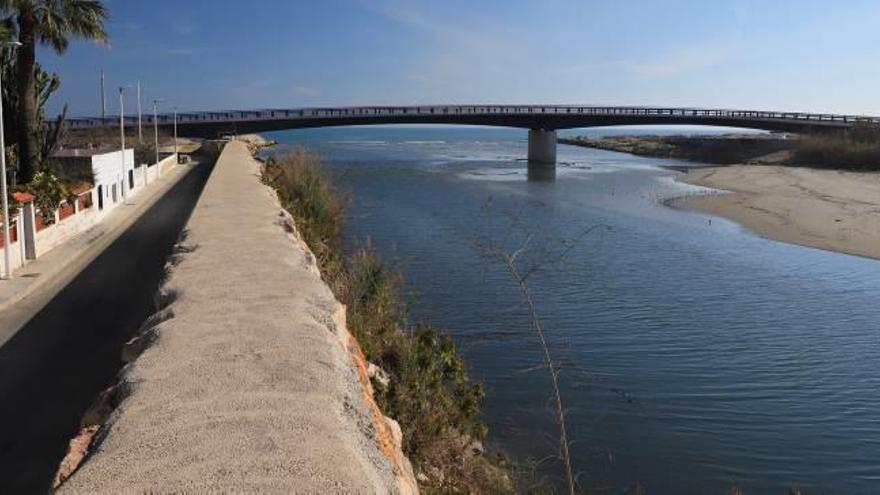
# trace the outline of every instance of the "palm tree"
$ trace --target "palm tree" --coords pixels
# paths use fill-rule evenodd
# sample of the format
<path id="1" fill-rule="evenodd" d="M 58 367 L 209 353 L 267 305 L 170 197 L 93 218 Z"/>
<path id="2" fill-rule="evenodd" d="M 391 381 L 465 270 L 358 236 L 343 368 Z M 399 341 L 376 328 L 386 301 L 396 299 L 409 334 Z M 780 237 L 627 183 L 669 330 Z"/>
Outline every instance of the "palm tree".
<path id="1" fill-rule="evenodd" d="M 109 40 L 103 24 L 107 18 L 107 11 L 100 0 L 0 0 L 0 13 L 8 17 L 3 24 L 11 28 L 21 44 L 17 51 L 15 87 L 20 105 L 18 118 L 19 176 L 23 182 L 29 181 L 35 171 L 41 147 L 38 134 L 42 122 L 38 121 L 38 104 L 36 90 L 36 47 L 38 43 L 52 47 L 56 53 L 62 54 L 68 47 L 70 36 L 103 42 Z"/>

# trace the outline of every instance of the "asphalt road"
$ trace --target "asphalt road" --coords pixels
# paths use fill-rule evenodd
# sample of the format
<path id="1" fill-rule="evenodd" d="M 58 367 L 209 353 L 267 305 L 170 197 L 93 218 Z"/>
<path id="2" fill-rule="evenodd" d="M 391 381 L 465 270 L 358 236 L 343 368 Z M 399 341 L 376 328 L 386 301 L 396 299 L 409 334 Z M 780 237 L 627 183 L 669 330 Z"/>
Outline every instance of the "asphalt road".
<path id="1" fill-rule="evenodd" d="M 11 338 L 0 349 L 0 493 L 47 493 L 59 463 L 66 453 L 69 440 L 77 433 L 82 415 L 101 391 L 112 384 L 121 365 L 120 354 L 122 346 L 154 309 L 154 299 L 162 274 L 164 264 L 195 205 L 212 168 L 212 164 L 201 164 L 190 171 Z"/>

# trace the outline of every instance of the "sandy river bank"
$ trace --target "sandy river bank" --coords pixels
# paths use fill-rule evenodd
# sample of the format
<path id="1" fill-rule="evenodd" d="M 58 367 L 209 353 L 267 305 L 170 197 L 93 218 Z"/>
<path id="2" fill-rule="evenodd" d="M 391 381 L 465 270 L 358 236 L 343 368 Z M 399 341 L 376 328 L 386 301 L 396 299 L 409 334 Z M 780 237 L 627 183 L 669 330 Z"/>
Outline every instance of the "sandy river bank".
<path id="1" fill-rule="evenodd" d="M 769 239 L 838 252 L 880 259 L 880 173 L 866 173 L 779 166 L 736 165 L 732 166 L 692 169 L 678 180 L 692 184 L 729 191 L 731 193 L 689 197 L 684 201 L 688 206 L 733 220 Z"/>

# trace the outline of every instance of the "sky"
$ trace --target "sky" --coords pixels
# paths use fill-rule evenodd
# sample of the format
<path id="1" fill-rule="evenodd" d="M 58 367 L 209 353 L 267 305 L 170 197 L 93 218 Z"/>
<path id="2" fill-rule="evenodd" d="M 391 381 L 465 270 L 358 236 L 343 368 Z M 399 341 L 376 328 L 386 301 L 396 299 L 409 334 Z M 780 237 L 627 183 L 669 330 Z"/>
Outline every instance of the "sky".
<path id="1" fill-rule="evenodd" d="M 37 55 L 44 67 L 61 75 L 63 85 L 48 105 L 53 114 L 66 102 L 71 116 L 100 116 L 100 70 L 106 71 L 108 114 L 118 114 L 118 86 L 140 83 L 145 113 L 155 97 L 164 99 L 161 108 L 176 106 L 183 110 L 209 110 L 314 106 L 484 103 L 632 105 L 682 106 L 850 113 L 880 115 L 880 2 L 873 0 L 776 0 L 772 1 L 690 0 L 410 0 L 108 0 L 110 44 L 76 41 L 62 57 L 43 47 Z M 135 108 L 133 87 L 126 98 L 128 108 Z"/>

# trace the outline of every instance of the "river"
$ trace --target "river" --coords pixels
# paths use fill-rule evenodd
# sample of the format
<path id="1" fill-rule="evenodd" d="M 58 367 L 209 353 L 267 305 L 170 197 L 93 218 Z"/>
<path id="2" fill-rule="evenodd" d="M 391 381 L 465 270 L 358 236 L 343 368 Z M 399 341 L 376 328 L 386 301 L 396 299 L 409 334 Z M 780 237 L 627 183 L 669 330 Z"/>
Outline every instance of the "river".
<path id="1" fill-rule="evenodd" d="M 405 271 L 411 320 L 428 320 L 450 331 L 487 393 L 483 411 L 490 428 L 489 446 L 502 449 L 522 464 L 554 455 L 556 445 L 547 371 L 539 369 L 540 353 L 517 288 L 501 264 L 480 254 L 473 246 L 491 232 L 493 241 L 513 250 L 524 234 L 533 236 L 531 246 L 558 246 L 598 223 L 611 227 L 583 237 L 561 262 L 543 267 L 529 280 L 554 357 L 564 367 L 560 376 L 575 469 L 583 487 L 623 493 L 638 484 L 650 493 L 722 493 L 736 482 L 749 493 L 784 493 L 795 482 L 807 493 L 870 493 L 880 489 L 880 309 L 880 262 L 765 240 L 724 219 L 666 206 L 665 199 L 703 191 L 674 181 L 677 172 L 664 167 L 678 162 L 560 145 L 556 180 L 528 180 L 526 173 L 526 133 L 522 130 L 426 126 L 422 127 L 356 127 L 271 133 L 281 149 L 301 143 L 319 151 L 353 199 L 347 232 L 362 239 L 369 237 L 385 259 L 396 261 Z M 560 465 L 551 458 L 534 467 L 536 481 L 559 483 Z M 633 128 L 567 132 L 571 134 L 683 132 Z M 694 133 L 720 131 L 687 128 Z"/>

